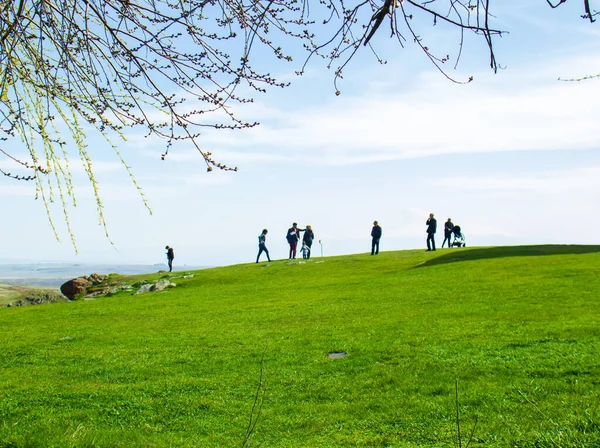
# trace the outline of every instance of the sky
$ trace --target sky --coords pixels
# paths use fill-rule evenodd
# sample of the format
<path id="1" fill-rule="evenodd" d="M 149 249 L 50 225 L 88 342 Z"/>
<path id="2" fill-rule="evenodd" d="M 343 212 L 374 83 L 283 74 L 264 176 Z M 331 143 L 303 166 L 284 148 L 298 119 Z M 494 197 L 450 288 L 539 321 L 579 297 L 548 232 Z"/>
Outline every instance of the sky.
<path id="1" fill-rule="evenodd" d="M 448 218 L 462 227 L 468 246 L 539 244 L 600 244 L 600 233 L 594 230 L 600 219 L 600 138 L 597 131 L 600 114 L 600 78 L 575 83 L 558 80 L 600 73 L 600 28 L 580 18 L 582 2 L 570 2 L 553 11 L 545 2 L 509 1 L 498 2 L 496 25 L 510 32 L 496 41 L 496 56 L 502 68 L 495 75 L 481 43 L 468 38 L 458 69 L 448 66 L 450 74 L 458 79 L 475 78 L 470 84 L 455 84 L 444 78 L 412 43 L 402 48 L 386 32 L 377 34 L 372 42 L 386 63 L 382 65 L 364 48 L 345 70 L 338 97 L 333 86 L 334 73 L 320 61 L 312 61 L 301 78 L 293 73 L 300 68 L 300 57 L 288 64 L 273 64 L 273 74 L 292 83 L 287 89 L 272 89 L 235 111 L 244 119 L 262 123 L 254 128 L 240 131 L 218 130 L 203 132 L 200 143 L 215 159 L 239 168 L 239 172 L 208 172 L 199 152 L 185 144 L 172 147 L 166 160 L 161 160 L 164 144 L 132 135 L 118 146 L 150 205 L 150 214 L 120 162 L 99 138 L 91 137 L 90 146 L 110 239 L 99 224 L 93 194 L 81 167 L 74 165 L 77 206 L 68 210 L 70 224 L 76 240 L 76 253 L 57 203 L 50 210 L 61 240 L 56 240 L 42 202 L 36 199 L 33 184 L 0 178 L 2 261 L 143 264 L 165 263 L 165 245 L 175 247 L 175 266 L 217 266 L 255 261 L 258 235 L 268 228 L 267 245 L 273 259 L 287 259 L 286 232 L 293 222 L 312 226 L 316 236 L 312 255 L 342 255 L 369 251 L 371 226 L 376 219 L 383 228 L 381 251 L 425 248 L 425 220 L 433 212 L 440 226 Z M 433 50 L 456 42 L 442 29 L 427 27 L 422 35 Z M 443 232 L 437 231 L 438 247 L 443 239 Z"/>

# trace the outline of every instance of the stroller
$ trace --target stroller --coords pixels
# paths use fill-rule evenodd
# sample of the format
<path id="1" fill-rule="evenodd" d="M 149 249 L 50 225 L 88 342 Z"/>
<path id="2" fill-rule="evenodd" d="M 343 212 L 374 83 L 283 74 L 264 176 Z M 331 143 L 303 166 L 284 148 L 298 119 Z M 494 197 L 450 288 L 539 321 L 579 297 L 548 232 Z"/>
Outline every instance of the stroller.
<path id="1" fill-rule="evenodd" d="M 454 226 L 452 230 L 452 242 L 450 246 L 451 247 L 466 247 L 466 241 L 464 233 L 462 233 L 461 228 L 460 226 Z"/>

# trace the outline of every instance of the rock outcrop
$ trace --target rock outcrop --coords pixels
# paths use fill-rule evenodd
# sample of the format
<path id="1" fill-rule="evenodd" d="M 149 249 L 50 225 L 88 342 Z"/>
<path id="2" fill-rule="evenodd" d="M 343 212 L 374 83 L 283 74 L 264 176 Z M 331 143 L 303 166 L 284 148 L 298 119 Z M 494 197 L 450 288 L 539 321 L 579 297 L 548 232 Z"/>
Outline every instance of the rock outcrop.
<path id="1" fill-rule="evenodd" d="M 92 274 L 88 276 L 82 276 L 65 282 L 60 288 L 62 294 L 71 300 L 76 300 L 80 298 L 86 298 L 104 295 L 111 295 L 121 291 L 132 290 L 137 286 L 138 290 L 132 294 L 140 294 L 153 291 L 160 291 L 177 286 L 166 279 L 159 280 L 154 283 L 149 283 L 144 280 L 136 285 L 125 284 L 117 285 L 108 281 L 109 275 Z"/>
<path id="2" fill-rule="evenodd" d="M 60 289 L 61 293 L 71 300 L 75 300 L 85 296 L 87 291 L 87 288 L 94 284 L 85 277 L 79 277 L 68 281 L 61 285 Z"/>

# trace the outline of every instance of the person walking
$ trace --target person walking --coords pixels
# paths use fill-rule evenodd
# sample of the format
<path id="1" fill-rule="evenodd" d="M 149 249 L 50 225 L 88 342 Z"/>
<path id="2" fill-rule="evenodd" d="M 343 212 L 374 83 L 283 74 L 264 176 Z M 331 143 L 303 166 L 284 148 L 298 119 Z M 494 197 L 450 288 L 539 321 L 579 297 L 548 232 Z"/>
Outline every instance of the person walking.
<path id="1" fill-rule="evenodd" d="M 379 226 L 378 221 L 374 221 L 372 231 L 371 230 L 372 244 L 371 255 L 377 255 L 379 252 L 379 245 L 382 234 L 382 228 Z"/>
<path id="2" fill-rule="evenodd" d="M 443 248 L 447 240 L 448 242 L 448 248 L 451 248 L 451 238 L 454 225 L 451 220 L 451 218 L 448 218 L 444 225 L 444 233 L 445 237 L 441 247 Z"/>
<path id="3" fill-rule="evenodd" d="M 291 228 L 288 229 L 286 236 L 286 238 L 290 247 L 289 254 L 289 259 L 296 259 L 297 244 L 299 240 L 299 233 L 302 229 L 297 228 L 297 223 L 294 222 Z"/>
<path id="4" fill-rule="evenodd" d="M 262 233 L 258 236 L 258 243 L 259 249 L 258 254 L 256 258 L 256 263 L 259 263 L 259 259 L 261 254 L 264 252 L 267 256 L 268 262 L 271 262 L 268 250 L 266 246 L 266 236 L 268 232 L 268 230 L 267 229 L 263 229 Z"/>
<path id="5" fill-rule="evenodd" d="M 164 248 L 168 251 L 166 253 L 168 262 L 169 270 L 169 272 L 172 272 L 172 266 L 174 258 L 174 249 L 168 245 Z"/>
<path id="6" fill-rule="evenodd" d="M 303 254 L 303 258 L 310 259 L 312 244 L 315 237 L 314 233 L 312 229 L 311 225 L 307 225 L 304 231 L 302 242 L 303 240 L 303 247 L 304 245 L 308 247 L 308 251 L 305 257 L 304 251 Z"/>
<path id="7" fill-rule="evenodd" d="M 427 231 L 427 251 L 436 251 L 434 234 L 435 235 L 437 228 L 437 222 L 435 218 L 433 213 L 430 213 L 429 217 L 426 222 L 427 228 L 426 233 Z"/>

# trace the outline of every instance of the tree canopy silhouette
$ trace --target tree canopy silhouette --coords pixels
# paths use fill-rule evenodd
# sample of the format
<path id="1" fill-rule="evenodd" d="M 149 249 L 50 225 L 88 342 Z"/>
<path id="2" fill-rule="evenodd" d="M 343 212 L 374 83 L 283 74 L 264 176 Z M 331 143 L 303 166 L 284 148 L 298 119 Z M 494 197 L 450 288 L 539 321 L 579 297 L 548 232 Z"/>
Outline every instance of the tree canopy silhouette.
<path id="1" fill-rule="evenodd" d="M 358 51 L 365 47 L 377 55 L 372 39 L 375 34 L 386 32 L 400 44 L 415 43 L 444 76 L 456 82 L 468 82 L 453 79 L 444 68 L 449 55 L 439 55 L 424 42 L 424 28 L 442 23 L 458 30 L 455 64 L 459 61 L 465 36 L 469 33 L 486 42 L 491 69 L 498 70 L 493 39 L 504 32 L 492 27 L 492 0 L 317 0 L 16 0 L 3 2 L 0 8 L 0 154 L 0 172 L 8 178 L 35 181 L 37 194 L 47 206 L 58 197 L 66 213 L 68 202 L 75 202 L 69 156 L 77 153 L 94 188 L 101 223 L 105 224 L 91 157 L 87 150 L 86 129 L 93 127 L 103 135 L 128 170 L 114 142 L 133 129 L 143 129 L 148 136 L 164 139 L 163 160 L 175 143 L 185 140 L 194 144 L 208 169 L 236 170 L 217 161 L 201 143 L 202 130 L 206 128 L 249 128 L 258 123 L 239 120 L 232 110 L 233 105 L 252 101 L 254 93 L 264 92 L 270 87 L 286 87 L 267 71 L 254 69 L 253 56 L 260 46 L 261 58 L 266 48 L 277 59 L 291 62 L 298 42 L 307 52 L 296 72 L 301 73 L 313 57 L 325 58 L 334 72 L 335 92 L 344 69 Z M 592 11 L 588 0 L 583 0 L 583 17 L 594 22 L 596 13 Z M 554 9 L 567 0 L 546 1 Z"/>

